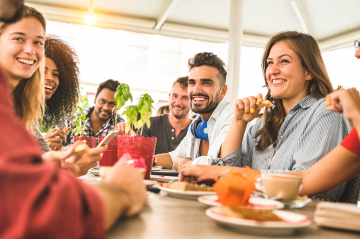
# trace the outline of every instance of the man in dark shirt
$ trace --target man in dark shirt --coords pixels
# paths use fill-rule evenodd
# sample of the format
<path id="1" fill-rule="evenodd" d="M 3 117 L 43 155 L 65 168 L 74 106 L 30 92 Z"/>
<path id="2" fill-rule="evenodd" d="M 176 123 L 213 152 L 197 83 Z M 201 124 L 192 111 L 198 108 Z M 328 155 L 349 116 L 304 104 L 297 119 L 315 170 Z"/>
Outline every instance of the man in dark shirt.
<path id="1" fill-rule="evenodd" d="M 174 150 L 180 143 L 187 133 L 188 127 L 191 123 L 191 119 L 189 118 L 190 104 L 188 93 L 188 76 L 178 78 L 173 84 L 171 92 L 169 95 L 169 99 L 170 113 L 149 118 L 151 123 L 150 128 L 145 125 L 142 130 L 141 127 L 136 134 L 148 137 L 157 137 L 157 141 L 156 145 L 155 154 L 167 153 Z"/>

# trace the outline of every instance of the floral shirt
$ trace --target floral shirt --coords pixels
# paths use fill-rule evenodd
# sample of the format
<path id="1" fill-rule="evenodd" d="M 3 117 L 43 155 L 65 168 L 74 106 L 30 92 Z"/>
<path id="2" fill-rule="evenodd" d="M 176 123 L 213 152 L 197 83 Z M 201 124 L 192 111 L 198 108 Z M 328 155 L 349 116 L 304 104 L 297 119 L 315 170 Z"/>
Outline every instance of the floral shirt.
<path id="1" fill-rule="evenodd" d="M 117 122 L 115 125 L 115 115 L 111 116 L 106 123 L 103 124 L 100 129 L 98 133 L 95 135 L 91 127 L 90 120 L 90 115 L 93 110 L 94 110 L 94 106 L 82 110 L 86 114 L 85 126 L 83 130 L 86 134 L 81 136 L 86 136 L 90 137 L 94 136 L 97 138 L 101 136 L 105 136 L 114 129 L 116 124 L 122 122 L 124 122 L 124 119 L 118 115 L 117 118 Z M 76 113 L 72 118 L 72 119 L 66 122 L 66 127 L 71 127 L 72 131 L 66 136 L 66 144 L 64 141 L 63 144 L 64 146 L 73 144 L 74 130 L 77 126 L 74 124 L 69 124 L 80 114 Z"/>

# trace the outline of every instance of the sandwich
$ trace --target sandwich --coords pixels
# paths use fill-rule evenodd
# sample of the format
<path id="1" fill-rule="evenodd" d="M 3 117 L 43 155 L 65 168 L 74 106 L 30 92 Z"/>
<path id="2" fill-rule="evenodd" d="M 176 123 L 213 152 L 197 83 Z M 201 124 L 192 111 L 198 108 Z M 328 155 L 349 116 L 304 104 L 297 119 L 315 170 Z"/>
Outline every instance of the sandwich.
<path id="1" fill-rule="evenodd" d="M 203 191 L 212 192 L 214 191 L 212 187 L 207 186 L 203 185 L 192 184 L 187 182 L 175 182 L 171 183 L 163 183 L 162 186 L 163 187 L 171 189 L 186 191 Z"/>
<path id="2" fill-rule="evenodd" d="M 242 206 L 228 205 L 230 206 L 222 206 L 221 209 L 222 214 L 229 217 L 232 217 L 244 219 L 253 220 L 265 222 L 266 221 L 283 221 L 285 220 L 281 218 L 275 214 L 270 210 L 255 209 L 249 208 Z"/>

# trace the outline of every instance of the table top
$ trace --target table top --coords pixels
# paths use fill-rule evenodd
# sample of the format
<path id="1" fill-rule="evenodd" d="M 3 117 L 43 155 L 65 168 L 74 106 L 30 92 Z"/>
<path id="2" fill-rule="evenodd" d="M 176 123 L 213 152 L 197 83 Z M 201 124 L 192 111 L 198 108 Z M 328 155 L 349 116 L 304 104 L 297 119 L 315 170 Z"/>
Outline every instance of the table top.
<path id="1" fill-rule="evenodd" d="M 205 215 L 205 211 L 209 206 L 203 204 L 197 201 L 188 200 L 173 198 L 168 196 L 163 191 L 159 194 L 154 194 L 149 198 L 147 203 L 141 213 L 137 216 L 131 218 L 119 219 L 110 230 L 106 238 L 125 238 L 129 239 L 134 238 L 139 239 L 144 238 L 148 239 L 177 238 L 195 238 L 199 239 L 203 238 L 212 239 L 227 238 L 225 239 L 240 238 L 244 239 L 261 238 L 265 237 L 246 234 L 242 234 L 238 231 L 233 231 L 218 224 L 212 219 Z M 319 227 L 313 223 L 308 227 L 297 230 L 295 235 L 281 238 L 304 238 L 309 239 L 313 238 L 320 239 L 338 238 L 345 239 L 360 238 L 360 233 Z M 312 218 L 314 213 L 317 202 L 313 201 L 301 209 L 286 210 L 305 215 Z M 87 175 L 80 178 L 91 183 L 97 182 L 97 178 L 91 175 Z M 276 237 L 267 237 L 271 239 Z"/>

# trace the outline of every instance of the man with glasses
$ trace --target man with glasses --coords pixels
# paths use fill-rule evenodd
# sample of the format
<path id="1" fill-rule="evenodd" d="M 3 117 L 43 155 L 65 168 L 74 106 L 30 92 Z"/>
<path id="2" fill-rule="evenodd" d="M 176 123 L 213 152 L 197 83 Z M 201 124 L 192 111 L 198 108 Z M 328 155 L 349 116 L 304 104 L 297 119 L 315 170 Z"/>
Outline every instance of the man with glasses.
<path id="1" fill-rule="evenodd" d="M 354 43 L 355 49 L 355 57 L 359 59 L 360 59 L 360 49 L 359 45 L 360 47 L 360 42 L 357 40 L 356 39 Z"/>
<path id="2" fill-rule="evenodd" d="M 97 90 L 94 102 L 95 105 L 83 110 L 86 116 L 85 125 L 85 136 L 91 137 L 92 136 L 98 137 L 105 136 L 115 128 L 115 125 L 125 120 L 118 115 L 116 124 L 115 121 L 115 115 L 112 110 L 116 105 L 114 100 L 114 96 L 117 88 L 120 84 L 120 82 L 110 79 L 100 84 Z M 74 130 L 77 126 L 74 124 L 69 124 L 80 114 L 75 114 L 70 121 L 66 122 L 66 126 L 72 127 L 72 131 L 66 136 L 66 141 L 63 145 L 73 144 Z"/>

